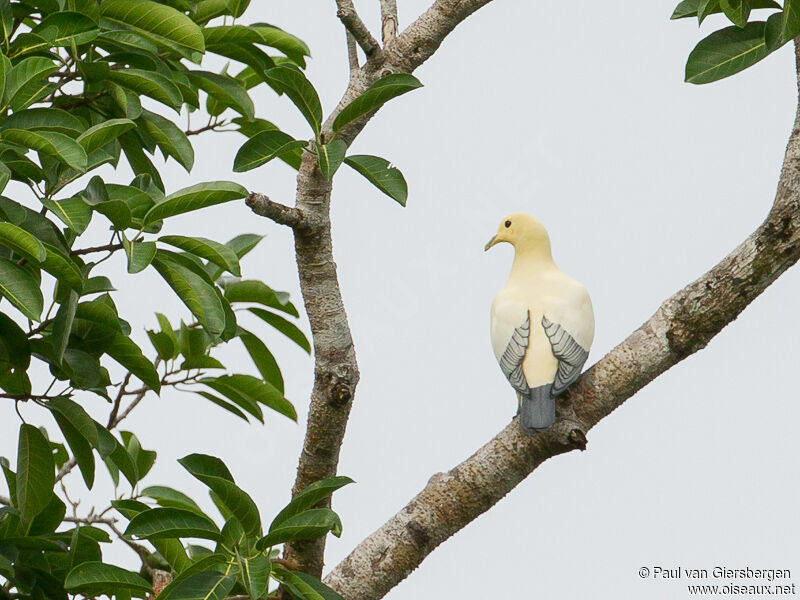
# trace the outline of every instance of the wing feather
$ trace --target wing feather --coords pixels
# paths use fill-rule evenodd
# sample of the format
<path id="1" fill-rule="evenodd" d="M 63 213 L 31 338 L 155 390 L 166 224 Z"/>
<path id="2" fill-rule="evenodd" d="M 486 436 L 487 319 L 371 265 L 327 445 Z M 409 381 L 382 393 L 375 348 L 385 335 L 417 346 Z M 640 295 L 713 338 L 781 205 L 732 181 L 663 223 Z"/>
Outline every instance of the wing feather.
<path id="1" fill-rule="evenodd" d="M 583 367 L 588 357 L 589 352 L 578 344 L 568 332 L 560 325 L 551 321 L 543 315 L 542 325 L 550 342 L 553 354 L 558 360 L 558 367 L 553 385 L 553 395 L 559 395 L 580 376 Z"/>

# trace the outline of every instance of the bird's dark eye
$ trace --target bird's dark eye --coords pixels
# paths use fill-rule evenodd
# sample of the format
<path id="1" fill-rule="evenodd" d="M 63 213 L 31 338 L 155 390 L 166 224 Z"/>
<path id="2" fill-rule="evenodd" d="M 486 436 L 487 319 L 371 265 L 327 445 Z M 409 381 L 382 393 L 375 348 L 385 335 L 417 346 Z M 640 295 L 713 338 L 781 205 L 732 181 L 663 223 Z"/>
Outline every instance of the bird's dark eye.
<path id="1" fill-rule="evenodd" d="M 505 225 L 506 228 L 509 228 L 511 226 L 511 222 L 510 220 L 506 220 L 504 225 Z"/>

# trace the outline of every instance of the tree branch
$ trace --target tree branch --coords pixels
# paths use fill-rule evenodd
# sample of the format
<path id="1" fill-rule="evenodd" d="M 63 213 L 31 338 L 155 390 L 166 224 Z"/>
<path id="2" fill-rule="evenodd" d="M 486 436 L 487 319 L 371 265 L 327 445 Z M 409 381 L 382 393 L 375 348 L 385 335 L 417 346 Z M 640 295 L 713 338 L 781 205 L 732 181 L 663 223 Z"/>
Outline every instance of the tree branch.
<path id="1" fill-rule="evenodd" d="M 359 62 L 357 47 L 355 39 L 348 29 L 346 32 L 346 43 L 351 79 L 353 74 L 357 72 L 360 67 Z"/>
<path id="2" fill-rule="evenodd" d="M 340 451 L 359 375 L 353 344 L 333 259 L 330 226 L 330 207 L 332 183 L 321 175 L 315 155 L 305 151 L 297 180 L 296 208 L 285 207 L 257 194 L 250 195 L 247 202 L 256 213 L 293 227 L 295 235 L 295 249 L 301 289 L 313 336 L 315 363 L 315 371 L 306 434 L 293 490 L 293 496 L 313 482 L 336 474 Z M 381 77 L 396 71 L 411 70 L 423 60 L 406 57 L 391 44 L 392 53 L 380 49 L 356 14 L 351 0 L 337 0 L 339 17 L 368 56 L 367 63 L 352 74 L 347 88 L 339 103 L 323 125 L 322 135 L 325 139 L 331 133 L 332 123 L 343 107 L 356 98 Z M 291 542 L 285 545 L 285 558 L 299 565 L 300 570 L 318 576 L 322 573 L 325 537 L 316 540 Z M 456 26 L 453 18 L 464 19 L 478 8 L 475 1 L 441 3 L 442 11 L 451 4 L 456 4 L 455 17 L 451 18 L 447 29 L 437 28 L 433 32 L 443 38 Z M 351 144 L 375 112 L 358 119 L 337 133 L 337 138 Z M 409 39 L 420 36 L 412 27 Z M 470 10 L 464 10 L 459 4 L 470 5 Z M 294 224 L 298 219 L 302 226 Z"/>
<path id="3" fill-rule="evenodd" d="M 304 222 L 304 217 L 303 213 L 300 209 L 289 207 L 273 201 L 268 196 L 257 193 L 251 193 L 246 200 L 246 204 L 257 214 L 268 218 L 279 224 L 285 225 L 294 228 L 298 228 L 302 226 Z"/>
<path id="4" fill-rule="evenodd" d="M 521 432 L 516 418 L 494 438 L 454 469 L 433 476 L 424 489 L 404 508 L 372 534 L 329 574 L 325 582 L 349 600 L 378 600 L 416 568 L 433 549 L 497 503 L 545 460 L 585 445 L 585 433 L 643 387 L 677 363 L 701 349 L 800 257 L 800 101 L 785 156 L 774 204 L 763 224 L 714 268 L 664 302 L 653 316 L 581 377 L 559 401 L 559 420 L 551 429 L 529 438 Z M 800 76 L 800 45 L 796 44 L 797 70 Z"/>
<path id="5" fill-rule="evenodd" d="M 404 71 L 411 72 L 433 55 L 447 35 L 453 31 L 455 27 L 480 8 L 492 0 L 436 0 L 431 7 L 404 31 L 399 35 L 391 46 L 392 61 L 397 63 Z"/>
<path id="6" fill-rule="evenodd" d="M 347 30 L 351 33 L 365 53 L 368 58 L 379 57 L 381 53 L 381 48 L 359 16 L 353 4 L 352 0 L 336 0 L 337 8 L 337 16 L 343 24 Z"/>
<path id="7" fill-rule="evenodd" d="M 398 13 L 396 0 L 380 0 L 382 23 L 382 39 L 384 46 L 395 39 L 398 25 Z"/>

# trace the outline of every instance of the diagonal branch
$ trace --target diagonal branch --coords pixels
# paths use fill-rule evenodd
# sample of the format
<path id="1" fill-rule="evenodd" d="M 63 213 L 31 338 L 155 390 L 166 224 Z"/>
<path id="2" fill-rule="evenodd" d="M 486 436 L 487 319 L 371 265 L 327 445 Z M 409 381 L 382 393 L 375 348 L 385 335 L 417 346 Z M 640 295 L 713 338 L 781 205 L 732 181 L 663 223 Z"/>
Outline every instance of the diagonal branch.
<path id="1" fill-rule="evenodd" d="M 395 42 L 392 46 L 392 55 L 404 71 L 411 72 L 432 56 L 444 40 L 455 28 L 459 24 L 476 11 L 492 0 L 436 0 L 433 5 L 396 38 Z"/>
<path id="2" fill-rule="evenodd" d="M 365 53 L 368 58 L 377 57 L 381 54 L 381 48 L 379 43 L 377 42 L 359 16 L 353 4 L 352 0 L 336 0 L 337 8 L 337 15 L 347 30 L 351 33 Z"/>
<path id="3" fill-rule="evenodd" d="M 651 318 L 590 369 L 559 401 L 560 419 L 553 428 L 531 438 L 522 434 L 515 419 L 476 453 L 449 472 L 437 474 L 411 502 L 364 541 L 327 576 L 326 583 L 350 600 L 378 600 L 414 570 L 437 546 L 494 505 L 545 460 L 584 445 L 585 433 L 648 383 L 679 362 L 701 349 L 800 257 L 800 104 L 783 163 L 773 208 L 762 225 L 710 271 L 665 301 Z M 796 45 L 797 71 L 800 76 L 800 45 Z"/>

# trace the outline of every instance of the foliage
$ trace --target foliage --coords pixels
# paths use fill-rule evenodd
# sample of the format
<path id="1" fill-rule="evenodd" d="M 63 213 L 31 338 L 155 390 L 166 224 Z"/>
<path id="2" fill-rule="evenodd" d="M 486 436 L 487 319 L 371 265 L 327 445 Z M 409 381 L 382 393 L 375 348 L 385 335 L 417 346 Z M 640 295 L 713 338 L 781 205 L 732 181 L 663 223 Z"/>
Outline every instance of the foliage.
<path id="1" fill-rule="evenodd" d="M 733 25 L 715 31 L 700 41 L 688 57 L 685 74 L 686 82 L 698 84 L 709 83 L 735 74 L 755 64 L 800 34 L 800 0 L 784 0 L 783 6 L 772 0 L 682 0 L 674 10 L 672 19 L 697 17 L 700 24 L 711 14 L 722 13 Z M 763 9 L 773 11 L 765 20 L 751 20 L 752 10 Z"/>
<path id="2" fill-rule="evenodd" d="M 383 158 L 363 155 L 346 156 L 347 145 L 339 137 L 351 121 L 366 118 L 386 101 L 421 85 L 412 75 L 387 75 L 345 109 L 327 134 L 318 95 L 303 73 L 310 51 L 300 39 L 270 24 L 237 25 L 249 0 L 0 0 L 0 193 L 0 221 L 0 389 L 10 408 L 22 404 L 38 407 L 34 423 L 20 425 L 16 464 L 0 458 L 9 496 L 0 496 L 0 599 L 107 595 L 124 599 L 151 594 L 153 568 L 172 572 L 173 580 L 159 598 L 267 597 L 272 578 L 299 598 L 337 598 L 335 592 L 276 558 L 281 543 L 341 533 L 339 517 L 319 504 L 350 480 L 341 476 L 317 482 L 296 496 L 264 531 L 258 507 L 218 458 L 193 453 L 179 462 L 207 488 L 224 521 L 218 524 L 192 498 L 168 486 L 139 487 L 154 465 L 156 452 L 142 447 L 136 435 L 118 426 L 145 396 L 179 386 L 243 419 L 264 422 L 266 408 L 296 421 L 277 362 L 258 332 L 245 330 L 237 322 L 237 312 L 245 309 L 310 353 L 310 343 L 292 320 L 300 315 L 287 296 L 256 280 L 242 279 L 241 259 L 257 245 L 262 236 L 244 233 L 224 242 L 189 235 L 159 235 L 166 219 L 246 197 L 249 191 L 232 181 L 202 182 L 180 190 L 168 190 L 152 157 L 158 151 L 190 172 L 195 158 L 190 136 L 204 132 L 237 131 L 248 138 L 234 159 L 234 171 L 246 171 L 278 158 L 299 169 L 303 151 L 316 156 L 320 170 L 330 179 L 344 161 L 389 196 L 404 205 L 408 191 L 403 175 Z M 192 316 L 185 322 L 156 313 L 157 326 L 146 332 L 153 349 L 142 348 L 130 335 L 135 328 L 118 312 L 112 275 L 104 271 L 107 259 L 123 253 L 130 277 L 149 269 L 160 276 Z M 292 101 L 311 126 L 312 140 L 296 140 L 256 114 L 250 92 L 263 84 Z M 107 508 L 80 516 L 65 487 L 75 466 L 89 489 L 94 485 L 98 458 L 117 487 L 124 477 L 132 491 L 118 495 Z M 260 376 L 229 372 L 214 354 L 217 348 L 236 339 L 244 345 Z M 102 546 L 120 537 L 143 561 L 140 574 L 103 561 Z M 193 131 L 178 124 L 180 116 L 203 111 L 209 115 L 208 124 Z M 200 68 L 209 53 L 232 61 L 217 73 Z M 84 240 L 99 230 L 108 229 L 107 244 L 89 247 Z M 135 173 L 127 184 L 109 178 L 123 165 Z M 108 414 L 99 418 L 93 399 L 107 402 Z M 38 425 L 49 413 L 57 427 L 50 431 Z M 211 546 L 187 544 L 185 538 L 210 540 Z M 117 517 L 129 520 L 125 532 L 116 527 Z"/>

